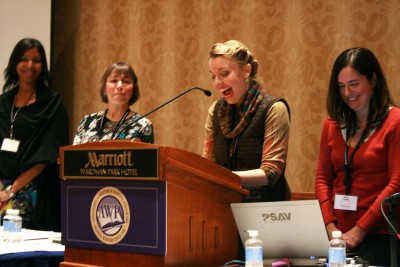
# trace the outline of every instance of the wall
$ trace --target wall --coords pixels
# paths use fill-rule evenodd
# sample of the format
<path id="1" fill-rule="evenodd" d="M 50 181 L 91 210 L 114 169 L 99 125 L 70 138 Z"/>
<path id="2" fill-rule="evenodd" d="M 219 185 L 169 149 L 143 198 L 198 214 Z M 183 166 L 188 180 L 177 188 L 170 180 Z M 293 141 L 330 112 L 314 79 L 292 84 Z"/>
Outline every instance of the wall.
<path id="1" fill-rule="evenodd" d="M 287 176 L 293 191 L 307 192 L 314 191 L 314 180 L 321 127 L 326 114 L 325 101 L 330 71 L 334 60 L 340 52 L 350 47 L 363 46 L 373 50 L 382 64 L 395 100 L 400 101 L 400 78 L 398 74 L 400 62 L 400 2 L 396 0 L 313 0 L 251 0 L 247 1 L 233 0 L 198 0 L 194 1 L 178 0 L 131 0 L 71 0 L 67 1 L 55 1 L 54 42 L 55 86 L 64 95 L 70 114 L 72 136 L 82 116 L 106 108 L 99 99 L 98 89 L 101 76 L 108 65 L 117 60 L 124 60 L 132 64 L 138 75 L 142 99 L 132 107 L 142 115 L 192 86 L 213 89 L 207 65 L 208 53 L 213 43 L 234 39 L 240 40 L 248 46 L 259 62 L 259 78 L 267 91 L 276 96 L 284 97 L 290 105 L 292 122 L 287 171 Z M 206 97 L 200 92 L 193 91 L 148 117 L 155 124 L 156 143 L 201 153 L 207 109 L 219 97 L 214 89 L 211 99 Z"/>

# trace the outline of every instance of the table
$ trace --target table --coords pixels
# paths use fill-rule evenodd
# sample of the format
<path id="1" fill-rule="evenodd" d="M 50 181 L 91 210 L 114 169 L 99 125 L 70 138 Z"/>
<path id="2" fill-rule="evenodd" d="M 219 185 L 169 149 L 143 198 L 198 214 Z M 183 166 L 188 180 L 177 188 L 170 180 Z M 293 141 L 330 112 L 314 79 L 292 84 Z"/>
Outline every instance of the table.
<path id="1" fill-rule="evenodd" d="M 0 266 L 5 267 L 58 267 L 60 262 L 62 262 L 64 258 L 64 246 L 60 244 L 61 233 L 57 232 L 38 231 L 23 229 L 22 232 L 22 243 L 5 243 L 0 237 Z M 2 227 L 0 227 L 0 236 L 2 236 Z"/>

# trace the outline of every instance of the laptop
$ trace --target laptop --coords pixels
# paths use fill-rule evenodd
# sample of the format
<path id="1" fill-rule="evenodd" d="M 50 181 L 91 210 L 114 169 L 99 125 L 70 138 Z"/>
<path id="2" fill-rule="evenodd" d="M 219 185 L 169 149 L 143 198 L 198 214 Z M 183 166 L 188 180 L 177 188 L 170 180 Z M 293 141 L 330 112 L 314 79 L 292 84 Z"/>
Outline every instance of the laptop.
<path id="1" fill-rule="evenodd" d="M 288 258 L 291 266 L 323 266 L 327 262 L 327 258 L 329 241 L 318 200 L 298 200 L 296 201 L 262 202 L 248 203 L 232 203 L 231 206 L 236 223 L 243 245 L 249 237 L 247 230 L 258 230 L 259 236 L 263 243 L 263 250 L 264 266 L 271 266 L 273 262 Z"/>

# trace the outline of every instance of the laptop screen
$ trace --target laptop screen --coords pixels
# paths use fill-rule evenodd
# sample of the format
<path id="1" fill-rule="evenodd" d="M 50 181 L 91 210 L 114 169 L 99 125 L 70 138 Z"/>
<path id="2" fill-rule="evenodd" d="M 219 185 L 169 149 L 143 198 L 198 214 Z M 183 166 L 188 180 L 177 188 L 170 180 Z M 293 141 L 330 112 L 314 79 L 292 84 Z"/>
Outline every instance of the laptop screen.
<path id="1" fill-rule="evenodd" d="M 259 230 L 259 237 L 263 243 L 263 254 L 264 258 L 299 258 L 326 257 L 327 255 L 329 242 L 318 200 L 299 200 L 297 201 L 263 202 L 249 203 L 233 203 L 231 206 L 236 223 L 243 245 L 249 236 L 246 230 Z"/>

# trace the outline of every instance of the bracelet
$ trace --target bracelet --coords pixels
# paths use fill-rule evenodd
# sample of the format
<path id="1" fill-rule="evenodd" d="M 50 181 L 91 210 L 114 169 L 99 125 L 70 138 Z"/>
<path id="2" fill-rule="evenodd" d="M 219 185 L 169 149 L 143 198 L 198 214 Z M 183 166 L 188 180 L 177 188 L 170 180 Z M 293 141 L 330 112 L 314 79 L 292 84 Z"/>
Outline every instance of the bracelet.
<path id="1" fill-rule="evenodd" d="M 9 196 L 11 200 L 15 195 L 16 194 L 12 192 L 11 189 L 12 186 L 10 185 L 8 186 L 4 189 Z"/>

